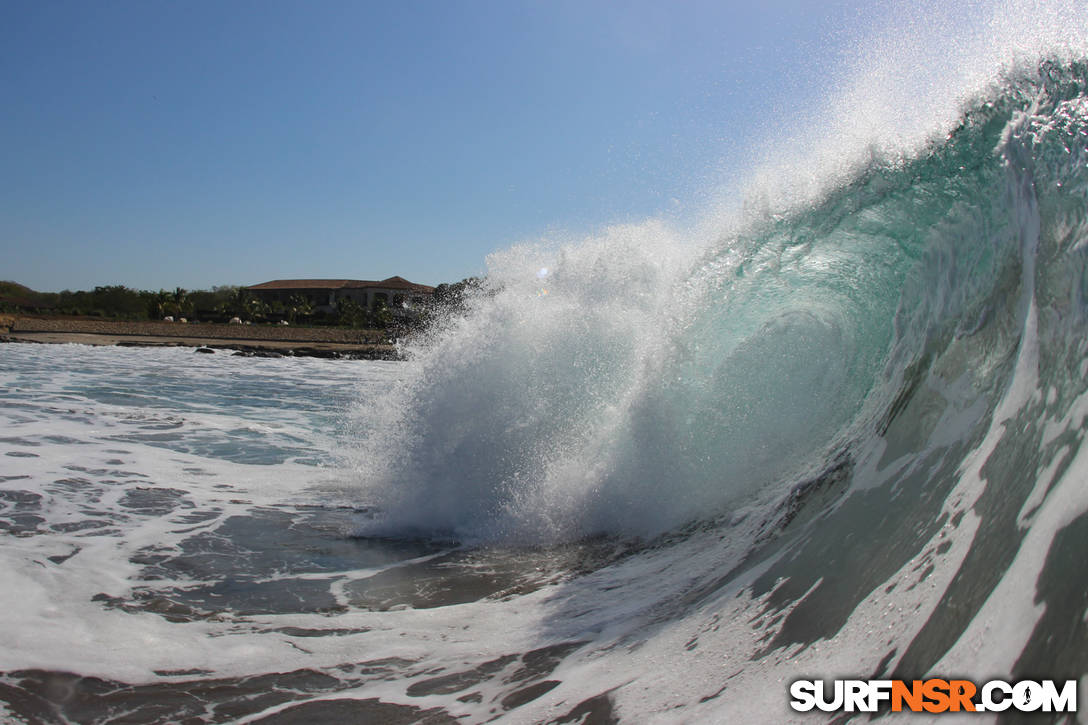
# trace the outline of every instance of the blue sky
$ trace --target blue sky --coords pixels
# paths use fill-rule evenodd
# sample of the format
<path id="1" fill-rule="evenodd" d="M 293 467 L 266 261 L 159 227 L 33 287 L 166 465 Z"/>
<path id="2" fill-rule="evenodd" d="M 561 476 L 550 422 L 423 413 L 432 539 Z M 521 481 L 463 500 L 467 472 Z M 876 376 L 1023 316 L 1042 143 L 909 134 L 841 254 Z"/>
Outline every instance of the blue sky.
<path id="1" fill-rule="evenodd" d="M 401 0 L 394 2 L 190 0 L 185 2 L 8 0 L 0 5 L 0 230 L 1 276 L 47 291 L 119 284 L 145 289 L 257 283 L 283 277 L 405 278 L 433 285 L 481 272 L 489 251 L 549 235 L 583 235 L 610 223 L 695 214 L 758 141 L 798 108 L 825 94 L 852 42 L 880 20 L 882 5 L 865 2 L 572 2 Z"/>

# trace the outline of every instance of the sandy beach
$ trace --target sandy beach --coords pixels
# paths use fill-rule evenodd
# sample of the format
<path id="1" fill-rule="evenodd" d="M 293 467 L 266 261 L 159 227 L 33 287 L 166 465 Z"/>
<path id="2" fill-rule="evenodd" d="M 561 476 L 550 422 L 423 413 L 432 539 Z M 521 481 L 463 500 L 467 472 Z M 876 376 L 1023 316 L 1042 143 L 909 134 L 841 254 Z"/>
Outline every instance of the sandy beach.
<path id="1" fill-rule="evenodd" d="M 181 346 L 265 356 L 305 356 L 359 359 L 397 359 L 396 347 L 387 341 L 380 330 L 201 323 L 133 322 L 105 320 L 10 316 L 2 316 L 0 320 L 0 341 L 16 343 L 71 344 L 135 346 Z"/>

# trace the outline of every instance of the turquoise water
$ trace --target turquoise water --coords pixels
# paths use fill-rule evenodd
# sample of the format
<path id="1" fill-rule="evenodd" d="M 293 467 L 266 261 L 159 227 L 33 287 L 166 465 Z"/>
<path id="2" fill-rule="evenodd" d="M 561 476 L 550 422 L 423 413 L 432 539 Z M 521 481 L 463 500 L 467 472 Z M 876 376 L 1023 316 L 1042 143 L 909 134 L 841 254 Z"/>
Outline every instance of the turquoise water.
<path id="1" fill-rule="evenodd" d="M 960 124 L 912 158 L 872 159 L 845 183 L 791 211 L 756 221 L 708 248 L 683 248 L 654 226 L 626 230 L 557 251 L 518 248 L 496 258 L 489 288 L 476 302 L 475 313 L 420 348 L 395 401 L 376 413 L 382 428 L 365 447 L 368 489 L 393 510 L 394 525 L 482 538 L 525 537 L 549 542 L 599 534 L 652 536 L 758 496 L 768 487 L 819 470 L 841 452 L 862 445 L 897 415 L 916 387 L 963 386 L 962 393 L 993 407 L 1009 388 L 1032 299 L 1036 316 L 1051 316 L 1030 331 L 1049 355 L 1078 360 L 1083 308 L 1084 66 L 1048 64 L 1008 82 L 1005 90 L 968 108 Z M 1054 371 L 1060 407 L 1080 394 L 1076 381 Z"/>
<path id="2" fill-rule="evenodd" d="M 166 350 L 1 346 L 0 603 L 0 713 L 19 722 L 144 722 L 300 722 L 370 717 L 379 721 L 708 722 L 800 719 L 787 706 L 788 683 L 801 676 L 1085 679 L 1087 587 L 1083 559 L 1088 533 L 1088 278 L 1088 65 L 1071 57 L 1018 66 L 962 103 L 958 118 L 904 151 L 875 150 L 810 194 L 761 208 L 695 244 L 660 221 L 617 228 L 571 245 L 514 247 L 490 258 L 488 282 L 467 311 L 408 346 L 409 362 L 258 360 Z"/>

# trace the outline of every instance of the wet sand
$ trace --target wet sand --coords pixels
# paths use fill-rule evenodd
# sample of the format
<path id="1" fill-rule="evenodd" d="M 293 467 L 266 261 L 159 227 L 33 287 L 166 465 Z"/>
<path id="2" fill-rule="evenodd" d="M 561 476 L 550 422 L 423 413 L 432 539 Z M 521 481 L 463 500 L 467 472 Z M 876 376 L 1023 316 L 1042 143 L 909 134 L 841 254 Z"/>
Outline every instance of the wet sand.
<path id="1" fill-rule="evenodd" d="M 12 320 L 7 331 L 0 329 L 0 341 L 18 343 L 73 344 L 146 347 L 177 346 L 200 348 L 215 351 L 233 351 L 245 355 L 272 357 L 281 356 L 303 356 L 358 359 L 398 359 L 397 348 L 382 339 L 382 331 L 339 328 L 286 327 L 217 324 L 211 323 L 186 324 L 161 322 L 129 322 L 76 319 L 18 318 Z"/>

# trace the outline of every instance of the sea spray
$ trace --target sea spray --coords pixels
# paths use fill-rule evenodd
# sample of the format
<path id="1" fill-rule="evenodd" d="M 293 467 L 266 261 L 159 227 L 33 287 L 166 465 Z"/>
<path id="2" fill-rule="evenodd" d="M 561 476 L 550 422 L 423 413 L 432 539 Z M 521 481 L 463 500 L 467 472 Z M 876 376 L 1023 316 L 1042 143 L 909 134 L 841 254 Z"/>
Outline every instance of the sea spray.
<path id="1" fill-rule="evenodd" d="M 1036 207 L 1015 189 L 1035 183 L 1022 175 L 1035 152 L 1053 156 L 1042 136 L 1025 147 L 1022 114 L 1042 113 L 1051 146 L 1078 148 L 1085 76 L 1081 63 L 1046 62 L 1030 71 L 1010 70 L 995 95 L 975 101 L 939 142 L 928 139 L 910 157 L 874 155 L 845 182 L 802 205 L 750 221 L 723 239 L 700 243 L 660 222 L 612 228 L 599 236 L 553 248 L 526 245 L 492 255 L 484 287 L 469 301 L 467 312 L 414 348 L 404 383 L 368 415 L 375 424 L 357 456 L 361 498 L 383 511 L 371 532 L 438 535 L 473 540 L 562 541 L 598 534 L 650 537 L 695 519 L 718 516 L 747 500 L 783 495 L 802 472 L 817 470 L 886 423 L 912 370 L 961 337 L 991 330 L 1023 266 L 1035 263 L 1021 248 Z M 1001 332 L 970 360 L 991 371 L 1013 341 Z M 1051 185 L 1059 195 L 1081 188 L 1076 162 L 1056 167 L 1068 187 Z"/>
<path id="2" fill-rule="evenodd" d="M 950 59 L 901 82 L 895 64 L 941 54 L 888 55 L 883 75 L 895 85 L 860 107 L 835 96 L 828 112 L 879 136 L 887 128 L 891 143 L 867 143 L 868 131 L 841 143 L 836 125 L 812 122 L 813 156 L 778 137 L 788 168 L 813 176 L 782 196 L 748 177 L 750 219 L 706 218 L 695 232 L 659 222 L 618 227 L 581 240 L 518 247 L 492 256 L 488 278 L 460 316 L 432 329 L 406 364 L 197 356 L 185 351 L 6 345 L 0 358 L 4 427 L 0 506 L 3 627 L 2 718 L 78 721 L 326 721 L 381 719 L 535 722 L 770 722 L 792 721 L 787 684 L 799 679 L 928 678 L 1083 680 L 1088 669 L 1083 556 L 1088 539 L 1088 73 L 1086 48 L 1050 42 L 1088 29 L 1085 4 L 1001 4 L 974 39 L 921 40 Z M 351 535 L 359 531 L 491 542 L 477 548 Z M 889 97 L 918 103 L 898 129 L 880 122 L 900 112 Z M 359 434 L 338 427 L 341 408 L 358 417 Z M 329 453 L 340 440 L 353 464 L 339 467 Z M 914 39 L 888 34 L 906 51 Z"/>
<path id="3" fill-rule="evenodd" d="M 675 319 L 685 303 L 684 258 L 690 255 L 663 225 L 616 228 L 593 242 L 556 248 L 522 247 L 491 256 L 486 285 L 468 300 L 468 313 L 434 334 L 427 346 L 413 350 L 404 382 L 374 415 L 377 423 L 364 444 L 359 471 L 380 481 L 384 494 L 380 505 L 399 526 L 485 538 L 522 535 L 527 539 L 547 540 L 578 530 L 577 511 L 593 506 L 594 488 L 609 466 L 606 453 L 617 422 L 626 418 L 633 386 L 654 375 L 664 352 L 671 346 Z"/>

